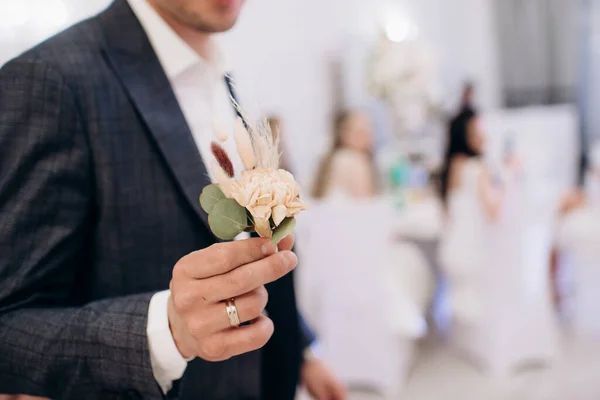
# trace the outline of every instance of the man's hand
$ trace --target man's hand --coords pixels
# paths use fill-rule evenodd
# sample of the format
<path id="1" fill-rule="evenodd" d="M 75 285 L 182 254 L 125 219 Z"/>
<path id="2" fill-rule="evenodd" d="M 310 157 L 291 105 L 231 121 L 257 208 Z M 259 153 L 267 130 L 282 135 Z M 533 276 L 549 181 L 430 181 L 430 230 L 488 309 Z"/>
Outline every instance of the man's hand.
<path id="1" fill-rule="evenodd" d="M 186 358 L 199 357 L 208 361 L 222 361 L 237 355 L 253 351 L 264 346 L 273 334 L 274 327 L 272 321 L 262 314 L 268 300 L 268 294 L 264 285 L 282 277 L 294 269 L 297 263 L 297 257 L 289 249 L 293 243 L 293 237 L 287 237 L 279 250 L 267 239 L 252 239 L 216 244 L 210 247 L 190 254 L 184 257 L 175 265 L 170 285 L 171 295 L 168 306 L 169 323 L 174 340 L 182 356 Z M 241 323 L 252 322 L 248 325 L 237 328 L 231 328 L 224 301 L 234 297 Z"/>
<path id="2" fill-rule="evenodd" d="M 295 239 L 293 234 L 286 237 L 279 242 L 278 246 L 277 246 L 279 251 L 291 250 L 289 251 L 291 251 L 294 245 L 294 241 Z"/>
<path id="3" fill-rule="evenodd" d="M 309 394 L 316 400 L 344 400 L 347 398 L 346 389 L 344 385 L 327 366 L 323 361 L 317 358 L 314 358 L 305 362 L 301 370 L 302 382 Z"/>
<path id="4" fill-rule="evenodd" d="M 560 208 L 560 214 L 566 214 L 580 207 L 584 206 L 587 200 L 586 196 L 583 190 L 578 189 L 567 192 L 563 197 L 561 201 Z"/>

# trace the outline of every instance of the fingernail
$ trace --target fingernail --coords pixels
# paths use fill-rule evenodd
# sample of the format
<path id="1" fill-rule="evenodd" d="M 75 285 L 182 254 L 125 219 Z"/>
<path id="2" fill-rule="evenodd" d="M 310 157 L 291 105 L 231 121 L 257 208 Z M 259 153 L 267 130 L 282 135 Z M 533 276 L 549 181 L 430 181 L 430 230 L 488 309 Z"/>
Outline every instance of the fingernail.
<path id="1" fill-rule="evenodd" d="M 261 250 L 263 254 L 263 255 L 267 255 L 271 254 L 275 252 L 275 247 L 273 243 L 269 241 L 263 245 L 262 244 Z"/>
<path id="2" fill-rule="evenodd" d="M 297 261 L 297 257 L 294 253 L 290 252 L 284 252 L 283 255 L 284 263 L 287 269 L 290 270 L 296 265 Z"/>

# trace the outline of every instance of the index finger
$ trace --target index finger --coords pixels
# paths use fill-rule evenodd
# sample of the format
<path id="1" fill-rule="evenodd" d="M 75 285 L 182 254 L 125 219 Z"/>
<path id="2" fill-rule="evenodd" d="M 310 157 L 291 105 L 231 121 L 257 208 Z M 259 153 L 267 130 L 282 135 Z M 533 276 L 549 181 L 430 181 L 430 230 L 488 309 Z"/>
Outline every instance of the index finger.
<path id="1" fill-rule="evenodd" d="M 262 259 L 276 252 L 276 247 L 269 239 L 257 238 L 248 239 L 230 242 L 218 243 L 204 249 L 189 254 L 185 259 L 185 269 L 190 277 L 196 279 L 204 279 L 227 273 L 239 267 Z"/>
<path id="2" fill-rule="evenodd" d="M 295 239 L 293 234 L 288 235 L 288 236 L 281 240 L 277 246 L 279 251 L 289 250 L 293 250 L 294 244 Z"/>

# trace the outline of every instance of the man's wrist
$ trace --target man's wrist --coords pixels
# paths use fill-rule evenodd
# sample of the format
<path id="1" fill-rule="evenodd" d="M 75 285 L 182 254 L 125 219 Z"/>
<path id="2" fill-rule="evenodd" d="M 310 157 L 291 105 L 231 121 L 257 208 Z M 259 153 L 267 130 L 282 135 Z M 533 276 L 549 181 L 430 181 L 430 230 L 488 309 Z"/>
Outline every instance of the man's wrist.
<path id="1" fill-rule="evenodd" d="M 182 355 L 177 346 L 171 333 L 168 312 L 168 305 L 170 297 L 170 291 L 163 291 L 155 294 L 151 299 L 148 310 L 147 333 L 150 358 L 153 374 L 157 382 L 165 395 L 171 389 L 173 382 L 181 378 L 187 367 L 187 361 Z"/>
<path id="2" fill-rule="evenodd" d="M 167 303 L 167 312 L 169 327 L 173 340 L 178 350 L 181 355 L 186 361 L 190 361 L 194 358 L 194 354 L 193 350 L 187 347 L 184 340 L 180 335 L 181 329 L 178 328 L 182 323 L 175 309 L 171 296 L 169 296 Z"/>

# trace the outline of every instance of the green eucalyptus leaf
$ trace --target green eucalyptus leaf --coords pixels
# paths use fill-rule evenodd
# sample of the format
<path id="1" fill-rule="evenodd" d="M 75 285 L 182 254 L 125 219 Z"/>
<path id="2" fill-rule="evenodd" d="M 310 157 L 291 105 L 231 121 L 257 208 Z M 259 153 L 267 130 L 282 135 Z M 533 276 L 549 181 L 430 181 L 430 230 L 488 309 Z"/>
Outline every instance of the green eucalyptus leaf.
<path id="1" fill-rule="evenodd" d="M 273 232 L 272 236 L 271 241 L 276 245 L 283 239 L 289 235 L 294 231 L 296 225 L 296 221 L 294 217 L 289 218 L 285 218 L 280 224 Z"/>
<path id="2" fill-rule="evenodd" d="M 200 203 L 205 212 L 210 214 L 210 213 L 215 205 L 226 198 L 226 197 L 217 184 L 211 184 L 204 187 L 200 196 Z"/>
<path id="3" fill-rule="evenodd" d="M 213 206 L 208 218 L 209 224 L 212 231 L 219 239 L 226 240 L 232 240 L 239 234 L 249 227 L 246 209 L 238 204 L 234 199 L 224 199 Z"/>

